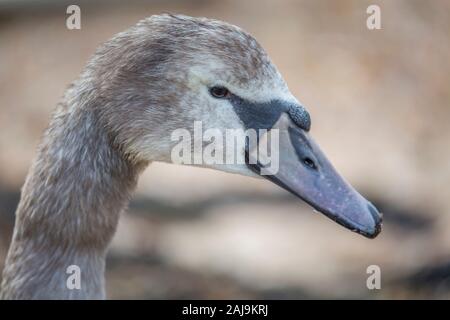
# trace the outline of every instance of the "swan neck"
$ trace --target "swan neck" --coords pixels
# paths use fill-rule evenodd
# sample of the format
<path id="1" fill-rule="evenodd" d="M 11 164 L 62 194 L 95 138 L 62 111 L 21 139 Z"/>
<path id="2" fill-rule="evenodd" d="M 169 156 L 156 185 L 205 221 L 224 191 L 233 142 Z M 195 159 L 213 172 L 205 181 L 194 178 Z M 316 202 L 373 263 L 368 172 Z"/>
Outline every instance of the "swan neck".
<path id="1" fill-rule="evenodd" d="M 120 213 L 128 203 L 128 199 L 136 184 L 138 175 L 143 166 L 131 164 L 111 142 L 111 138 L 101 124 L 94 109 L 86 106 L 61 104 L 57 109 L 40 145 L 37 156 L 32 165 L 22 190 L 21 198 L 16 213 L 16 222 L 12 241 L 4 269 L 1 296 L 5 298 L 36 299 L 63 299 L 104 298 L 104 271 L 106 250 L 115 232 Z M 80 279 L 69 278 L 79 270 Z"/>

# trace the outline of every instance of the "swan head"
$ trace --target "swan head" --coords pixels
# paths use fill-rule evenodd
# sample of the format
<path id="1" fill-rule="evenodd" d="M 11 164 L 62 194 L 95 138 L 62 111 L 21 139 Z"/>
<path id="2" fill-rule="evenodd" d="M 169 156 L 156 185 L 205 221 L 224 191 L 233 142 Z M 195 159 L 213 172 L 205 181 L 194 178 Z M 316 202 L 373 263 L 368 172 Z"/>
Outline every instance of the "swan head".
<path id="1" fill-rule="evenodd" d="M 264 50 L 252 36 L 236 26 L 210 19 L 168 15 L 159 15 L 145 19 L 127 31 L 119 34 L 100 48 L 89 65 L 83 77 L 95 83 L 103 102 L 99 112 L 115 143 L 133 161 L 155 161 L 180 162 L 173 157 L 188 154 L 192 164 L 245 175 L 263 177 L 283 187 L 308 203 L 317 210 L 344 226 L 369 238 L 375 237 L 381 231 L 381 216 L 375 207 L 363 197 L 337 173 L 324 154 L 310 136 L 311 119 L 307 111 L 290 92 L 281 75 Z M 228 130 L 239 142 L 229 145 L 227 139 Z M 259 152 L 263 143 L 269 151 L 259 159 Z M 204 160 L 206 148 L 214 160 Z M 256 140 L 252 140 L 248 134 L 253 130 L 256 134 Z M 235 161 L 226 158 L 230 153 Z"/>

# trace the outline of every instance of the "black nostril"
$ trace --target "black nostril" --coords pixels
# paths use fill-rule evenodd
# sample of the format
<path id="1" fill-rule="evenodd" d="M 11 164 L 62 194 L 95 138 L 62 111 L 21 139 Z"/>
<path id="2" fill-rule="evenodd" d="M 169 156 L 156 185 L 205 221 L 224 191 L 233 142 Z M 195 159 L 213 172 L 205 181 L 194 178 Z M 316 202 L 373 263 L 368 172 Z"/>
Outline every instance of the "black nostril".
<path id="1" fill-rule="evenodd" d="M 308 167 L 315 170 L 317 169 L 317 167 L 315 163 L 311 158 L 307 157 L 303 158 L 303 163 Z"/>

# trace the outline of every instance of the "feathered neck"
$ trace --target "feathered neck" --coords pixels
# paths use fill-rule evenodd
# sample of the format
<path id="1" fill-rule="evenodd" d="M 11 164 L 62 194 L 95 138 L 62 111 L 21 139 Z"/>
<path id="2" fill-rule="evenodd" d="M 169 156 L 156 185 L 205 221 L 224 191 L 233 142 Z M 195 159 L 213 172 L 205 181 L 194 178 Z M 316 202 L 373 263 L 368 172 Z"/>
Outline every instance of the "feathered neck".
<path id="1" fill-rule="evenodd" d="M 94 107 L 83 105 L 79 99 L 68 99 L 59 105 L 46 132 L 22 190 L 21 199 L 16 212 L 15 228 L 3 275 L 1 297 L 15 299 L 100 299 L 105 297 L 104 286 L 104 273 L 106 249 L 115 231 L 120 213 L 127 204 L 130 195 L 136 184 L 138 174 L 145 165 L 131 164 L 111 142 L 111 138 L 100 123 Z M 79 266 L 81 273 L 81 289 L 70 289 L 66 286 L 69 275 L 66 271 L 70 265 Z"/>

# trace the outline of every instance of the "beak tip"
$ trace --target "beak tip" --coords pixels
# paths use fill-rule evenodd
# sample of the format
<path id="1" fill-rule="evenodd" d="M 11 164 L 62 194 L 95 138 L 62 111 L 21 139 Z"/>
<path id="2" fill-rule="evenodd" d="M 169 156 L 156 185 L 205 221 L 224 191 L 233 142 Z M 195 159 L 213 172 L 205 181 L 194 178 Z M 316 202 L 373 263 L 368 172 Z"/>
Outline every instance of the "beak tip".
<path id="1" fill-rule="evenodd" d="M 361 232 L 363 233 L 361 234 L 370 239 L 373 239 L 377 237 L 380 233 L 382 229 L 382 224 L 381 219 L 375 226 L 373 230 L 374 231 L 368 232 Z"/>
<path id="2" fill-rule="evenodd" d="M 373 239 L 377 237 L 380 233 L 382 229 L 382 220 L 383 214 L 379 212 L 376 208 L 372 203 L 368 202 L 367 205 L 368 212 L 364 210 L 367 214 L 365 215 L 366 219 L 366 223 L 361 223 L 356 227 L 351 228 L 352 231 L 361 235 L 369 239 Z"/>
<path id="3" fill-rule="evenodd" d="M 370 202 L 368 202 L 368 207 L 369 211 L 371 214 L 374 221 L 375 227 L 374 225 L 373 231 L 368 234 L 368 238 L 372 239 L 378 236 L 378 235 L 381 231 L 382 227 L 382 222 L 383 214 L 379 212 L 375 206 Z"/>

